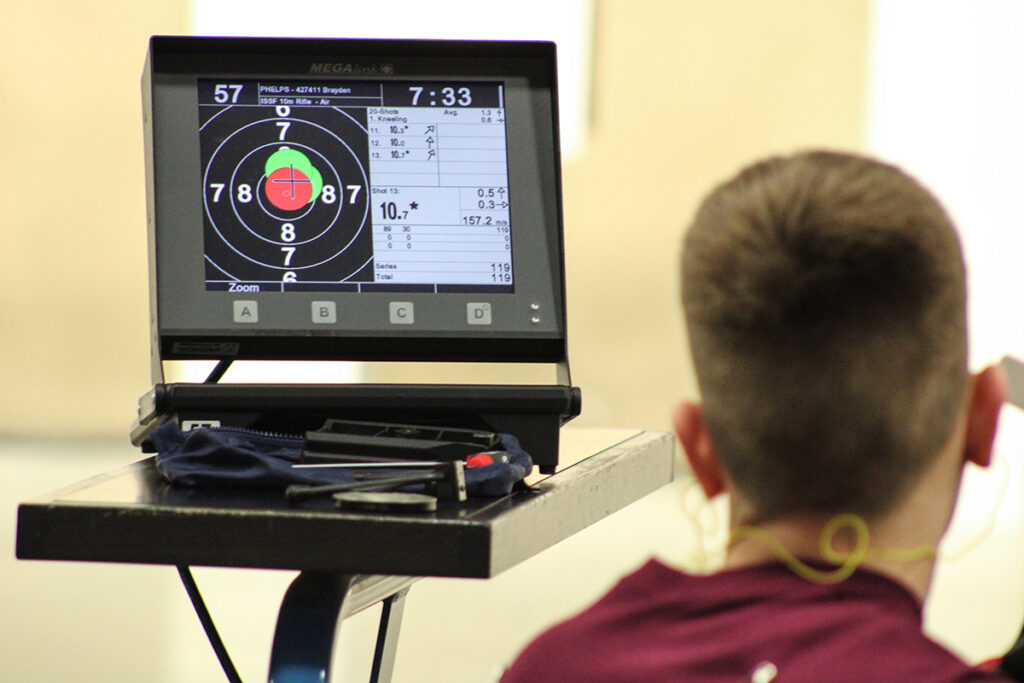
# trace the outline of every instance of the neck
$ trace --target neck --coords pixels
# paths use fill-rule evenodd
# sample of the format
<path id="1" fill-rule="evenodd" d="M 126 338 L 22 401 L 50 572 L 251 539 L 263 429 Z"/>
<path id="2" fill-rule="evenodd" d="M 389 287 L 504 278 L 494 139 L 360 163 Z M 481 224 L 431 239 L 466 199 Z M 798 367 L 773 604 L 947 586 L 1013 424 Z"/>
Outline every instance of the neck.
<path id="1" fill-rule="evenodd" d="M 868 548 L 859 565 L 895 580 L 906 588 L 923 604 L 930 588 L 935 566 L 935 551 L 947 528 L 952 515 L 963 471 L 962 453 L 955 447 L 961 434 L 959 430 L 950 441 L 951 445 L 942 451 L 899 499 L 899 503 L 882 515 L 866 520 Z M 755 525 L 760 532 L 772 534 L 789 553 L 805 561 L 823 561 L 820 547 L 822 531 L 833 516 L 828 514 L 817 516 L 795 515 Z M 726 557 L 726 567 L 739 567 L 779 560 L 779 551 L 756 536 L 742 538 L 731 544 Z M 730 498 L 730 513 L 734 532 L 756 516 L 746 499 L 733 488 Z M 849 528 L 837 530 L 831 546 L 841 555 L 855 549 L 858 537 Z"/>
<path id="2" fill-rule="evenodd" d="M 962 416 L 947 444 L 901 496 L 898 503 L 883 514 L 866 520 L 868 547 L 859 565 L 891 578 L 904 586 L 923 604 L 929 591 L 935 567 L 935 550 L 945 533 L 952 515 L 964 469 L 965 420 Z M 791 554 L 806 561 L 822 561 L 821 546 L 822 532 L 833 515 L 792 515 L 756 525 L 762 532 L 771 534 Z M 726 557 L 726 567 L 739 567 L 779 560 L 779 551 L 756 536 L 743 538 L 731 544 Z M 744 496 L 732 486 L 725 486 L 730 492 L 730 510 L 733 533 L 748 520 L 756 519 L 755 511 Z M 858 539 L 848 528 L 833 535 L 833 548 L 841 554 L 854 550 Z"/>
<path id="3" fill-rule="evenodd" d="M 890 519 L 866 523 L 859 533 L 856 526 L 849 524 L 836 526 L 831 534 L 826 528 L 832 517 L 809 519 L 782 519 L 756 525 L 754 534 L 742 534 L 743 530 L 751 528 L 741 524 L 733 527 L 735 541 L 731 544 L 726 557 L 726 567 L 732 568 L 762 564 L 782 559 L 777 543 L 788 553 L 804 562 L 835 564 L 831 558 L 822 555 L 822 537 L 824 532 L 829 547 L 841 558 L 848 558 L 860 568 L 866 568 L 895 580 L 906 588 L 923 604 L 931 584 L 935 563 L 935 548 L 940 538 L 924 538 Z M 866 542 L 867 547 L 863 554 L 858 553 L 858 544 Z M 857 536 L 866 528 L 866 539 Z M 841 576 L 840 568 L 839 564 L 836 576 Z"/>

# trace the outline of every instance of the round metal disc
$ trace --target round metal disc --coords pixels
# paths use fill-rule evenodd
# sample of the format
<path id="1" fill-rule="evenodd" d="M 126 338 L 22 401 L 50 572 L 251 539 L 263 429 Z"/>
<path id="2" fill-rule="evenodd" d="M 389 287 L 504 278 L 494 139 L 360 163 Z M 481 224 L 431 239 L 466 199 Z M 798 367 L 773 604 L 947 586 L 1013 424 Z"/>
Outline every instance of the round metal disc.
<path id="1" fill-rule="evenodd" d="M 343 510 L 389 512 L 428 512 L 435 511 L 437 506 L 437 500 L 434 496 L 416 493 L 392 492 L 345 492 L 333 495 L 336 506 Z"/>

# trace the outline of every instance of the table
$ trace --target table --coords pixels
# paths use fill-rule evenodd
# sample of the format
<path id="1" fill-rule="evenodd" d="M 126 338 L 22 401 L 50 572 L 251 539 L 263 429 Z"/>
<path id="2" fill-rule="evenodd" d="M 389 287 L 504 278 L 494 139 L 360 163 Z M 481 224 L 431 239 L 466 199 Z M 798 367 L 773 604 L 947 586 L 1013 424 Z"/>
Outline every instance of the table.
<path id="1" fill-rule="evenodd" d="M 669 433 L 633 430 L 563 429 L 559 470 L 555 475 L 530 477 L 531 489 L 499 498 L 439 504 L 437 512 L 424 514 L 351 513 L 334 510 L 329 501 L 310 501 L 290 508 L 282 493 L 172 487 L 158 473 L 151 457 L 18 506 L 16 557 L 24 559 L 168 564 L 178 566 L 202 620 L 204 610 L 189 586 L 188 565 L 301 570 L 284 597 L 276 626 L 270 669 L 270 681 L 328 681 L 335 628 L 339 620 L 377 602 L 384 602 L 372 680 L 390 680 L 404 597 L 413 581 L 423 576 L 488 578 L 504 571 L 671 481 L 673 466 L 674 441 Z"/>

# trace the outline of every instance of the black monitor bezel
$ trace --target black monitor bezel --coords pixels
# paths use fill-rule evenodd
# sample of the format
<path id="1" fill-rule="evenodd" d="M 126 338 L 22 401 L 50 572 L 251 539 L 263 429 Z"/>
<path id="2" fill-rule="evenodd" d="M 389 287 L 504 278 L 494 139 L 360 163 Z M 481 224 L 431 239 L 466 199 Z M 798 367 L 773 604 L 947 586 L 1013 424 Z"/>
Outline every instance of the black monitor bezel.
<path id="1" fill-rule="evenodd" d="M 566 359 L 564 266 L 555 45 L 543 42 L 381 40 L 257 38 L 215 38 L 155 36 L 151 40 L 143 80 L 150 242 L 150 280 L 152 335 L 155 355 L 162 360 L 207 358 L 220 359 L 317 359 L 340 360 L 562 362 Z M 402 78 L 403 65 L 415 62 L 419 73 L 460 74 L 482 72 L 528 78 L 530 93 L 530 124 L 541 143 L 537 160 L 542 176 L 539 180 L 544 226 L 543 262 L 531 272 L 550 278 L 551 306 L 548 330 L 436 330 L 410 333 L 388 329 L 378 333 L 322 333 L 318 330 L 210 330 L 168 325 L 161 314 L 161 281 L 165 290 L 175 289 L 174 263 L 164 263 L 160 232 L 164 215 L 179 202 L 202 202 L 172 188 L 164 162 L 167 143 L 154 134 L 154 119 L 160 119 L 159 105 L 154 111 L 154 90 L 169 79 L 204 78 L 224 73 L 292 77 L 309 73 L 312 64 L 331 65 L 324 78 L 387 77 L 373 70 L 383 63 L 396 65 L 395 79 Z M 514 248 L 513 259 L 519 259 L 520 247 Z M 533 98 L 534 89 L 545 96 Z M 194 174 L 201 172 L 197 159 Z"/>

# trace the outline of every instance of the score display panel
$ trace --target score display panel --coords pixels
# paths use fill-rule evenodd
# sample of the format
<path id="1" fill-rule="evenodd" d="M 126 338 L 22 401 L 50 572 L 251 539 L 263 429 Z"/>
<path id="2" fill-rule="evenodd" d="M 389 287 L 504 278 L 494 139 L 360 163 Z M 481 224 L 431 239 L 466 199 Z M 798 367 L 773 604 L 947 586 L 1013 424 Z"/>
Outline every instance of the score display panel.
<path id="1" fill-rule="evenodd" d="M 503 85 L 499 82 L 397 81 L 344 81 L 220 80 L 199 79 L 198 84 L 199 121 L 204 193 L 204 255 L 206 262 L 206 289 L 239 292 L 282 291 L 349 291 L 514 292 Z"/>
<path id="2" fill-rule="evenodd" d="M 554 46 L 546 42 L 390 41 L 153 37 L 143 78 L 147 155 L 153 333 L 161 358 L 323 358 L 327 359 L 560 361 L 565 357 L 565 318 Z"/>

